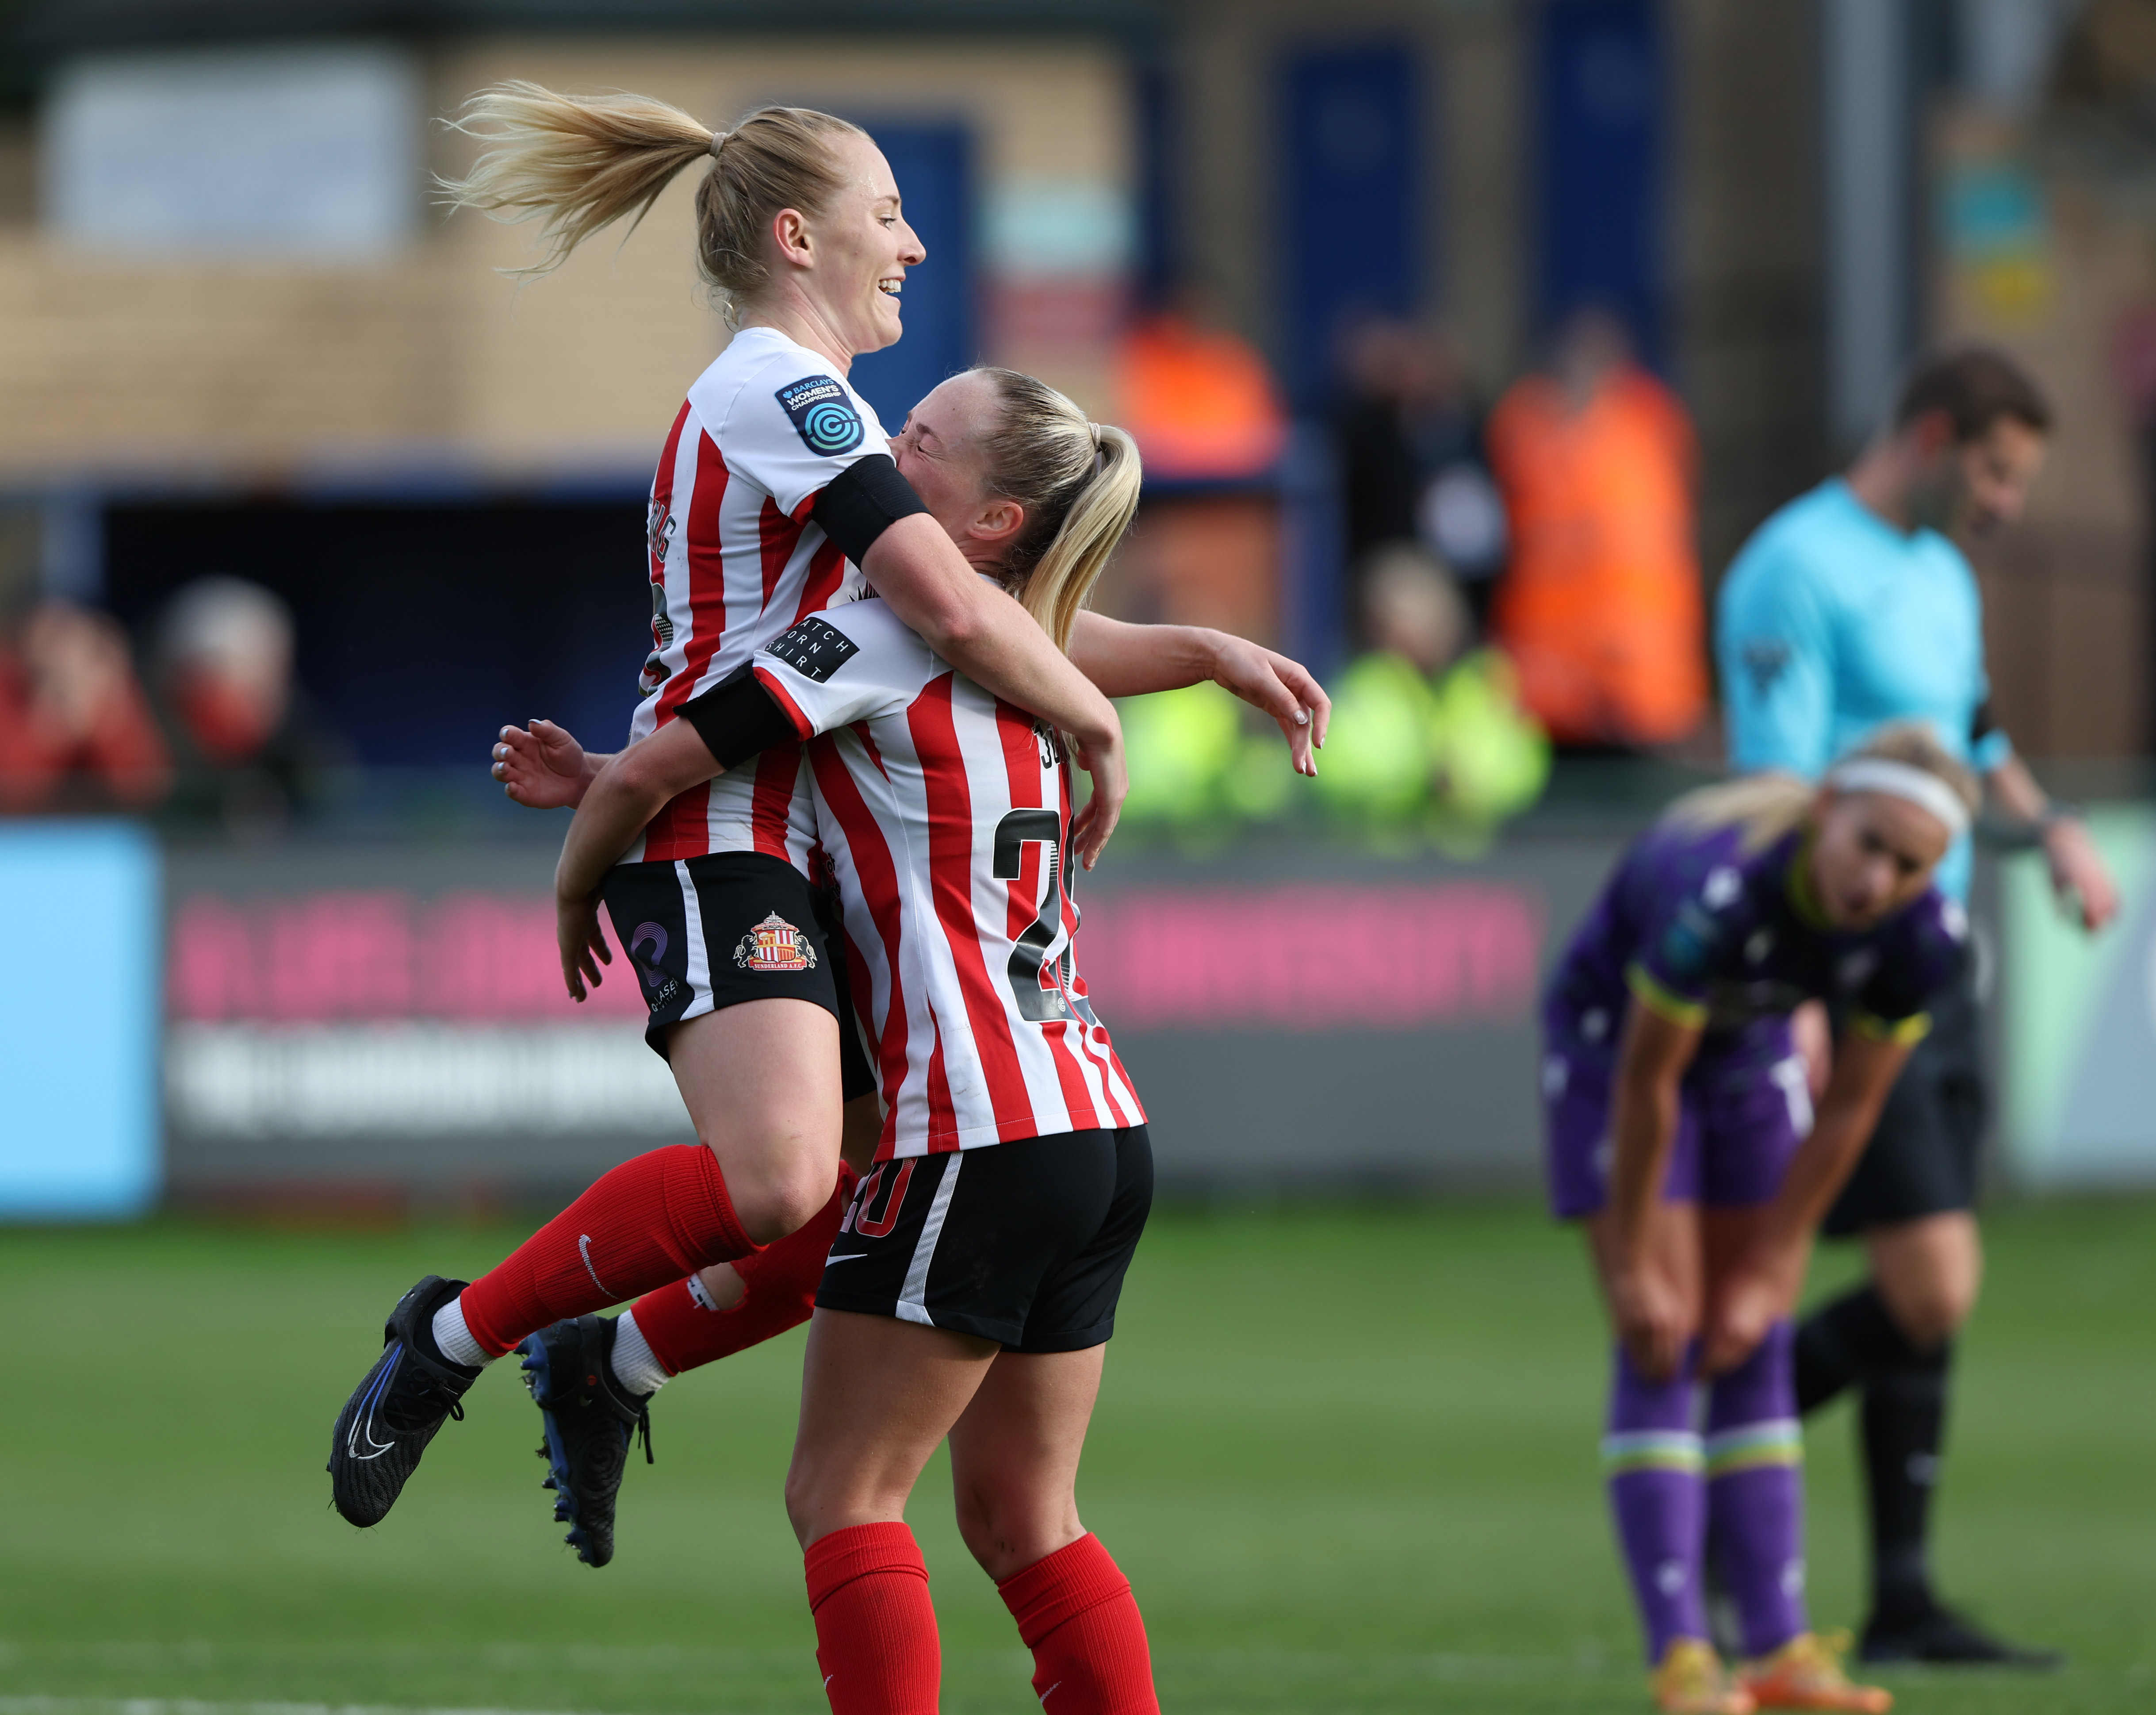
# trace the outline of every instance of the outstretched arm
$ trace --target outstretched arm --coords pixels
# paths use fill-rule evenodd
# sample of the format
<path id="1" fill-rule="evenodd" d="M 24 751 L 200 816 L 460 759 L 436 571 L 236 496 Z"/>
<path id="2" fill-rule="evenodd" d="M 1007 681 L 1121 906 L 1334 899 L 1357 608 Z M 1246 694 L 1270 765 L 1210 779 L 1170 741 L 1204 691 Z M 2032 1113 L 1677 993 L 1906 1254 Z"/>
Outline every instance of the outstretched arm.
<path id="1" fill-rule="evenodd" d="M 1177 689 L 1210 680 L 1273 717 L 1287 739 L 1296 772 L 1313 777 L 1317 772 L 1312 751 L 1322 747 L 1330 715 L 1330 698 L 1302 665 L 1255 643 L 1208 627 L 1129 624 L 1088 611 L 1080 613 L 1070 639 L 1070 660 L 1106 696 L 1120 697 Z"/>
<path id="2" fill-rule="evenodd" d="M 921 512 L 902 516 L 883 528 L 859 563 L 864 574 L 895 614 L 941 656 L 998 696 L 1044 719 L 1071 735 L 1078 761 L 1092 777 L 1092 795 L 1072 825 L 1073 845 L 1085 865 L 1091 868 L 1112 831 L 1128 789 L 1120 721 L 1108 698 L 1062 654 L 1019 603 L 977 573 L 931 516 Z"/>

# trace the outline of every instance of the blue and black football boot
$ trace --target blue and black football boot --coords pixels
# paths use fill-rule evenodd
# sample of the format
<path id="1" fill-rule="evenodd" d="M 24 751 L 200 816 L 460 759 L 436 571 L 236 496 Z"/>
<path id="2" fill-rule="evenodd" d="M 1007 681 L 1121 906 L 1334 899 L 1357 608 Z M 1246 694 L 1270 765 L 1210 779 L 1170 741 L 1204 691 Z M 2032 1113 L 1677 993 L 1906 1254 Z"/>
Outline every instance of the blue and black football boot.
<path id="1" fill-rule="evenodd" d="M 384 1325 L 385 1349 L 336 1417 L 328 1470 L 332 1477 L 334 1506 L 354 1526 L 372 1527 L 388 1513 L 428 1445 L 447 1417 L 464 1418 L 460 1399 L 480 1371 L 442 1357 L 433 1338 L 432 1321 L 436 1311 L 462 1291 L 467 1282 L 428 1276 L 403 1297 Z"/>
<path id="2" fill-rule="evenodd" d="M 640 1430 L 648 1464 L 652 1461 L 648 1395 L 627 1392 L 615 1376 L 610 1362 L 616 1334 L 615 1320 L 587 1315 L 557 1322 L 521 1343 L 522 1366 L 532 1398 L 542 1413 L 544 1439 L 537 1455 L 549 1462 L 550 1474 L 542 1486 L 555 1492 L 555 1520 L 572 1526 L 565 1539 L 585 1564 L 601 1568 L 613 1558 L 616 1502 L 632 1443 Z"/>

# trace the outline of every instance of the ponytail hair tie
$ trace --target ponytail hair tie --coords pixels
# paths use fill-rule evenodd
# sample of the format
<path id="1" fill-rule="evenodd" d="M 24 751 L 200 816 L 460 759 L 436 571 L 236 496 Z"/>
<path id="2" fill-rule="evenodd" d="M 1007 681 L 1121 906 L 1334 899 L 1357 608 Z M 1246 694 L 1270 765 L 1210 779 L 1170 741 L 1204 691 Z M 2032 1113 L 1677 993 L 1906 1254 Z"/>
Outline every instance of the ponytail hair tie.
<path id="1" fill-rule="evenodd" d="M 1100 424 L 1089 419 L 1086 424 L 1094 449 L 1093 476 L 1098 476 L 1105 467 L 1105 452 Z"/>
<path id="2" fill-rule="evenodd" d="M 714 159 L 718 157 L 723 146 L 732 134 L 730 131 L 716 131 L 711 136 L 708 146 L 708 152 Z"/>

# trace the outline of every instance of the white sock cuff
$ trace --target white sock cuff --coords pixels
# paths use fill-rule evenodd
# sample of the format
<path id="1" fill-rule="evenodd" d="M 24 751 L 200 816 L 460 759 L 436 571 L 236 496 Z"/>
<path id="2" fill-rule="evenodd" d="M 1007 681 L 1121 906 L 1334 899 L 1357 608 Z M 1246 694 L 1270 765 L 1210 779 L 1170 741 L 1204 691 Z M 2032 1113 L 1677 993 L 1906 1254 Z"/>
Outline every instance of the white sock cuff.
<path id="1" fill-rule="evenodd" d="M 671 1379 L 670 1373 L 661 1365 L 635 1322 L 633 1309 L 617 1319 L 610 1365 L 615 1378 L 626 1392 L 649 1396 Z"/>
<path id="2" fill-rule="evenodd" d="M 442 1356 L 451 1362 L 469 1367 L 483 1367 L 495 1361 L 500 1354 L 487 1353 L 470 1333 L 461 1307 L 461 1294 L 436 1311 L 430 1324 L 434 1342 Z"/>

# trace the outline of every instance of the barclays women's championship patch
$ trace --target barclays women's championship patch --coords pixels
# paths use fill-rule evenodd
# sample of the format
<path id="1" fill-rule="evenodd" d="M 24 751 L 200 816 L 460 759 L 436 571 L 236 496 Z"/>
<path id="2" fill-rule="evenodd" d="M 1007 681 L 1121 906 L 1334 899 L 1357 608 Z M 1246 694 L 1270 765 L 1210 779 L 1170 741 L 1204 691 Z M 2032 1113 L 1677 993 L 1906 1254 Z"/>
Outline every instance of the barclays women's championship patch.
<path id="1" fill-rule="evenodd" d="M 775 396 L 808 448 L 819 455 L 832 456 L 849 452 L 861 443 L 865 432 L 863 422 L 839 382 L 826 375 L 812 375 L 778 389 Z"/>

